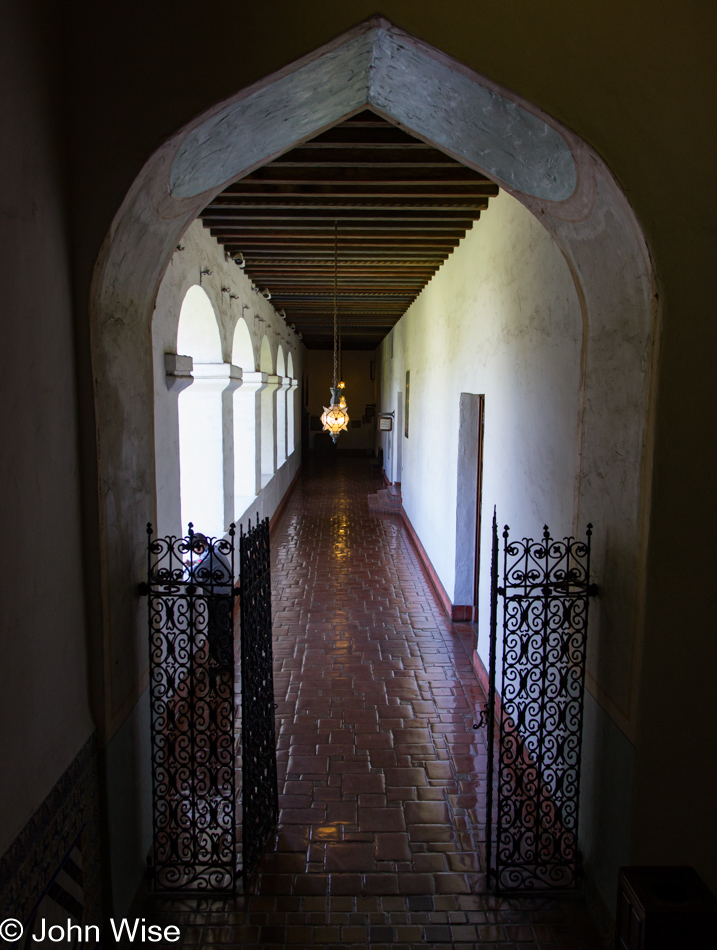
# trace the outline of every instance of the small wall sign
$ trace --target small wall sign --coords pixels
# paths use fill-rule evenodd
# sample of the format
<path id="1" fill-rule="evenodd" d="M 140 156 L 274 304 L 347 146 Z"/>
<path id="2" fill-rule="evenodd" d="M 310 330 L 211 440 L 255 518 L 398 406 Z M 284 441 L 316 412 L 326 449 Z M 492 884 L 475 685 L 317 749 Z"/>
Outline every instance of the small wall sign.
<path id="1" fill-rule="evenodd" d="M 393 425 L 393 418 L 389 416 L 380 416 L 378 422 L 378 426 L 380 431 L 392 431 Z"/>

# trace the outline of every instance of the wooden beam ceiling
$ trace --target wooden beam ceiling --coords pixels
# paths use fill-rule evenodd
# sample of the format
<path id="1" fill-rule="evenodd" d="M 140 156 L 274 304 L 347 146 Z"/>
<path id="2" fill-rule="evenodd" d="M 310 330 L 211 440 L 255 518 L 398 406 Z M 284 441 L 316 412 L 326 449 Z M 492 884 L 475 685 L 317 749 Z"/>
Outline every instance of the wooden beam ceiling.
<path id="1" fill-rule="evenodd" d="M 334 243 L 338 227 L 338 305 L 342 344 L 345 349 L 375 349 L 483 212 L 499 188 L 490 180 L 370 112 L 366 111 L 313 138 L 230 186 L 201 213 L 202 222 L 231 255 L 243 254 L 246 274 L 260 289 L 269 288 L 275 309 L 285 311 L 288 324 L 294 325 L 308 347 L 332 349 L 333 339 Z"/>

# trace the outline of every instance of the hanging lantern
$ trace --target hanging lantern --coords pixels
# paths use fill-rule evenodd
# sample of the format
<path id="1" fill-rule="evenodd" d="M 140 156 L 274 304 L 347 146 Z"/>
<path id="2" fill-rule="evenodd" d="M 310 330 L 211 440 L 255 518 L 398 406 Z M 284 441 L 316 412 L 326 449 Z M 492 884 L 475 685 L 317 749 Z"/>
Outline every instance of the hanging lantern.
<path id="1" fill-rule="evenodd" d="M 339 398 L 339 389 L 336 387 L 331 389 L 332 398 L 330 407 L 325 407 L 321 419 L 325 431 L 329 432 L 334 443 L 341 431 L 346 431 L 349 418 L 348 413 L 345 408 L 345 400 Z M 344 401 L 344 406 L 342 407 L 340 401 Z"/>
<path id="2" fill-rule="evenodd" d="M 338 381 L 338 364 L 339 360 L 338 329 L 337 289 L 338 265 L 338 225 L 336 221 L 335 226 L 334 310 L 334 341 L 333 364 L 333 386 L 331 390 L 331 402 L 329 407 L 324 407 L 324 411 L 321 416 L 323 431 L 328 431 L 334 443 L 341 431 L 347 431 L 349 419 L 346 400 L 342 393 L 346 383 Z"/>

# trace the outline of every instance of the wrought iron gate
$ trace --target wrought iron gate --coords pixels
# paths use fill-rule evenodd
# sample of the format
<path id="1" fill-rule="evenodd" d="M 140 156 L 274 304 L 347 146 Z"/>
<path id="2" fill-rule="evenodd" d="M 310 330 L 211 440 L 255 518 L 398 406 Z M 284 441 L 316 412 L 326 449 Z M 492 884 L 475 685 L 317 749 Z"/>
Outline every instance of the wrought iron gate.
<path id="1" fill-rule="evenodd" d="M 207 539 L 189 529 L 188 536 L 153 539 L 149 523 L 147 585 L 150 640 L 150 689 L 154 843 L 153 864 L 154 886 L 157 891 L 234 891 L 237 865 L 236 827 L 234 653 L 233 627 L 234 577 L 234 525 L 227 540 Z"/>
<path id="2" fill-rule="evenodd" d="M 510 541 L 508 525 L 503 532 L 503 587 L 498 586 L 499 538 L 494 514 L 491 577 L 491 626 L 487 715 L 489 756 L 486 816 L 486 862 L 489 876 L 499 890 L 553 889 L 574 887 L 579 870 L 577 840 L 586 645 L 589 596 L 598 591 L 590 582 L 590 553 L 592 525 L 588 526 L 585 540 L 551 538 L 547 525 L 541 540 Z M 500 698 L 496 697 L 498 595 L 503 597 Z M 494 740 L 497 729 L 497 786 L 494 793 Z"/>
<path id="3" fill-rule="evenodd" d="M 241 625 L 242 751 L 242 801 L 243 821 L 242 866 L 246 885 L 278 820 L 278 799 L 273 675 L 269 526 L 268 517 L 240 535 L 241 599 L 240 603 Z"/>

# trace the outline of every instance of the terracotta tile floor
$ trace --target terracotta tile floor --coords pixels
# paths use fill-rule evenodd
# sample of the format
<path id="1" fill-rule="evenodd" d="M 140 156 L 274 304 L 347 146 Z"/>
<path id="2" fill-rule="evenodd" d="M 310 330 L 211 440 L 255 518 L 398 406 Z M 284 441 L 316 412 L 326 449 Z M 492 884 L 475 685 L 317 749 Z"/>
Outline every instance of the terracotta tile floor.
<path id="1" fill-rule="evenodd" d="M 447 621 L 399 517 L 369 514 L 367 495 L 381 485 L 366 460 L 316 463 L 306 470 L 272 541 L 275 684 L 281 814 L 279 826 L 252 883 L 252 894 L 232 901 L 191 901 L 157 904 L 152 917 L 185 925 L 184 946 L 286 948 L 308 946 L 408 950 L 488 946 L 496 948 L 591 948 L 600 946 L 580 898 L 499 898 L 487 895 L 480 851 L 486 753 L 484 736 L 471 728 L 484 696 L 471 668 L 474 627 Z"/>

